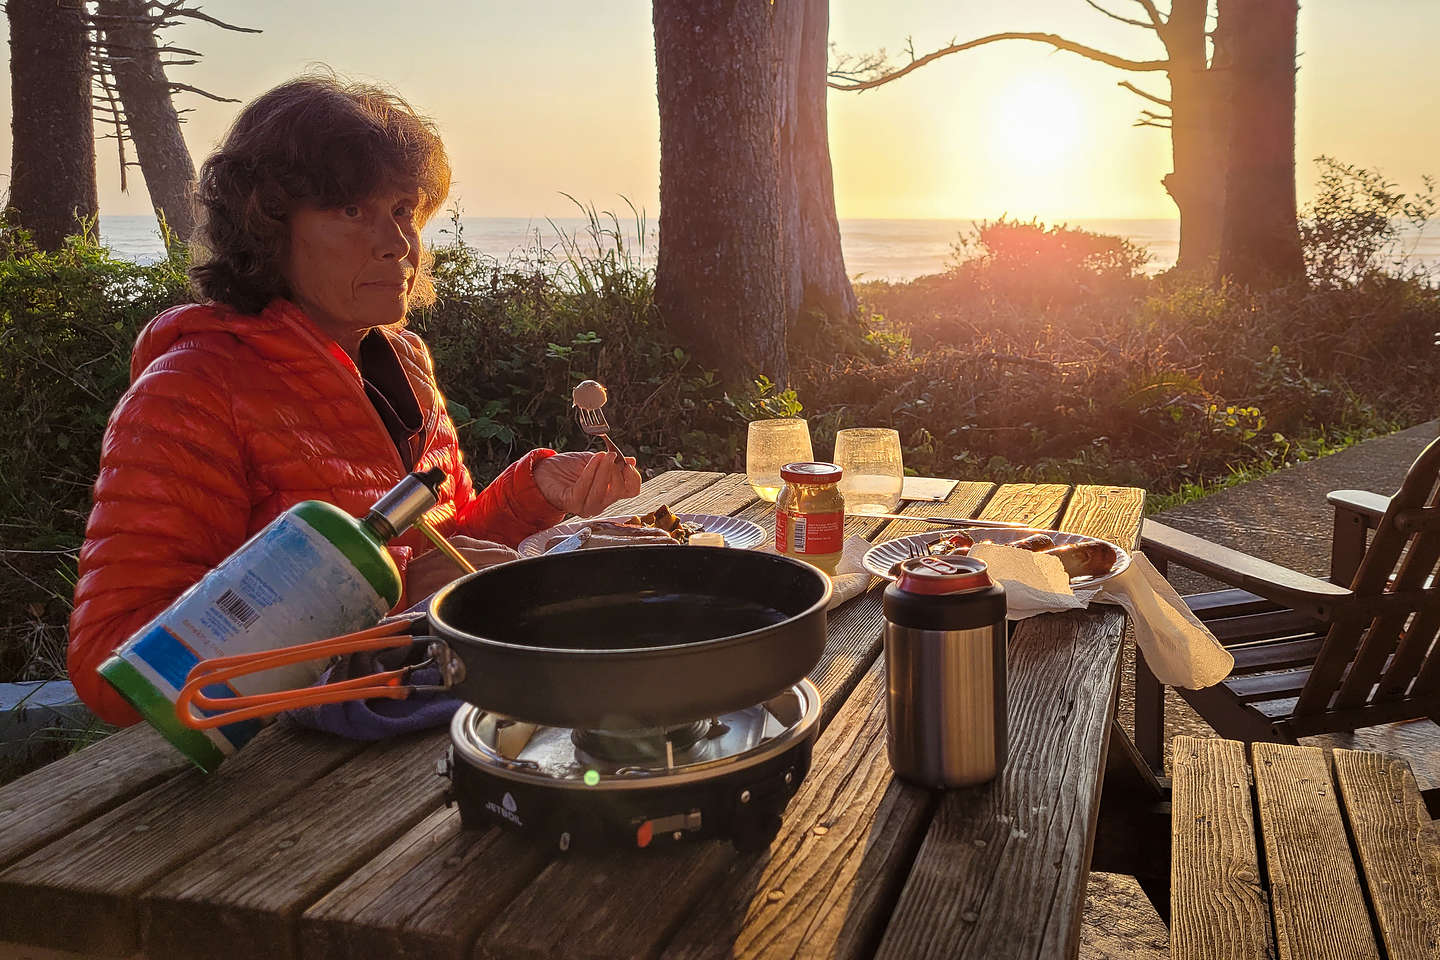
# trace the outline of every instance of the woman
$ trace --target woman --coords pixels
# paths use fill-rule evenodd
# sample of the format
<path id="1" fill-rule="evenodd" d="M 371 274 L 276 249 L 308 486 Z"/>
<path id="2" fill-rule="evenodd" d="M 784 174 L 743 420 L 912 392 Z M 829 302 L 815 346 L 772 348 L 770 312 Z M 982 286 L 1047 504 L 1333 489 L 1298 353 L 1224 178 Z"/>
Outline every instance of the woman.
<path id="1" fill-rule="evenodd" d="M 402 327 L 409 308 L 434 301 L 419 231 L 447 197 L 451 171 L 437 132 L 401 99 L 380 89 L 306 76 L 271 90 L 248 106 L 202 169 L 197 189 L 201 218 L 192 280 L 203 302 L 169 309 L 145 327 L 132 353 L 130 388 L 115 407 L 106 431 L 70 623 L 69 669 L 76 689 L 98 716 L 114 724 L 132 724 L 138 716 L 94 671 L 111 652 L 279 513 L 302 499 L 324 499 L 359 517 L 408 471 L 439 466 L 448 474 L 432 519 L 476 567 L 512 559 L 518 540 L 571 514 L 591 515 L 640 489 L 634 462 L 609 455 L 533 450 L 476 493 L 421 338 Z M 414 530 L 389 547 L 405 581 L 404 608 L 455 577 L 453 563 Z"/>

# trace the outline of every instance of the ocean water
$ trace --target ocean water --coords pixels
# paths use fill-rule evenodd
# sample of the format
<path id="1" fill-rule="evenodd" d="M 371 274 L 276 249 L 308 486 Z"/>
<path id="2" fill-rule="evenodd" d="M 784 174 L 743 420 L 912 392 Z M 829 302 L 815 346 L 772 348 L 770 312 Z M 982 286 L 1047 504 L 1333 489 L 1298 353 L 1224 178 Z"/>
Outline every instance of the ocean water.
<path id="1" fill-rule="evenodd" d="M 962 236 L 972 236 L 976 221 L 960 219 L 841 219 L 841 242 L 847 270 L 854 279 L 899 281 L 943 271 L 954 259 L 953 247 Z M 500 261 L 534 256 L 541 249 L 560 256 L 568 243 L 579 241 L 583 248 L 594 249 L 587 232 L 587 221 L 577 218 L 491 218 L 467 217 L 461 219 L 462 238 L 481 253 Z M 1178 253 L 1179 221 L 1175 220 L 1086 219 L 1067 222 L 1069 226 L 1127 238 L 1145 247 L 1152 256 L 1147 268 L 1157 272 L 1173 265 Z M 145 263 L 163 256 L 163 247 L 154 218 L 146 216 L 101 216 L 100 236 L 116 256 Z M 1440 232 L 1432 236 L 1407 233 L 1400 243 L 1409 263 L 1440 269 Z M 655 219 L 648 221 L 644 238 L 637 236 L 635 220 L 619 220 L 619 230 L 627 247 L 645 262 L 653 264 L 658 245 Z M 438 218 L 424 231 L 428 243 L 446 242 L 452 225 Z"/>

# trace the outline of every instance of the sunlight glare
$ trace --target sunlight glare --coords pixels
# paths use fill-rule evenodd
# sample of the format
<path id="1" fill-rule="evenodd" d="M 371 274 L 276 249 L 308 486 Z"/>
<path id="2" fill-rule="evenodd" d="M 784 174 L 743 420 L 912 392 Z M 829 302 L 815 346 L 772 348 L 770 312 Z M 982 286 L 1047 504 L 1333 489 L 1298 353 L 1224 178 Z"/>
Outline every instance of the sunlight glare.
<path id="1" fill-rule="evenodd" d="M 992 159 L 1011 169 L 1017 175 L 1058 175 L 1072 163 L 1072 155 L 1082 142 L 1082 107 L 1074 89 L 1058 76 L 1032 75 L 1018 78 L 995 93 L 990 112 L 989 149 Z"/>

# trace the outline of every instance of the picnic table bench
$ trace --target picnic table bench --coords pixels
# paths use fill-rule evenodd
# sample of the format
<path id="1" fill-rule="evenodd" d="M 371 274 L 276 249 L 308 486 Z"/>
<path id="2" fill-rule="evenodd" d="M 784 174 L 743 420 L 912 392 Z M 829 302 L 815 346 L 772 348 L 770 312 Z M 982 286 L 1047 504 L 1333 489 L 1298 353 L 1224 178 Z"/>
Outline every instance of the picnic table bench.
<path id="1" fill-rule="evenodd" d="M 428 957 L 560 958 L 785 956 L 864 957 L 1074 957 L 1119 680 L 1125 621 L 1118 606 L 1032 618 L 1016 626 L 1009 646 L 1009 757 L 1002 775 L 990 784 L 945 793 L 895 781 L 886 758 L 881 590 L 871 590 L 830 613 L 827 649 L 811 675 L 825 704 L 811 772 L 785 812 L 783 829 L 767 851 L 742 855 L 725 843 L 678 844 L 669 849 L 559 855 L 502 829 L 463 830 L 434 768 L 449 739 L 444 730 L 369 745 L 280 724 L 270 726 L 212 776 L 198 773 L 149 728 L 133 727 L 0 789 L 0 945 L 33 944 L 94 954 L 229 958 Z M 1020 521 L 1135 545 L 1141 521 L 1144 491 L 1120 487 L 960 482 L 945 503 L 906 504 L 906 511 Z M 773 529 L 773 506 L 758 501 L 743 475 L 672 471 L 646 482 L 639 497 L 616 506 L 617 514 L 654 509 L 737 515 Z M 856 517 L 846 532 L 882 540 L 935 527 Z"/>
<path id="2" fill-rule="evenodd" d="M 1322 748 L 1256 742 L 1249 747 L 1237 741 L 1180 736 L 1173 741 L 1171 943 L 1174 960 L 1273 958 L 1432 960 L 1440 955 L 1440 845 L 1406 761 L 1379 753 L 1338 749 L 1330 756 Z"/>

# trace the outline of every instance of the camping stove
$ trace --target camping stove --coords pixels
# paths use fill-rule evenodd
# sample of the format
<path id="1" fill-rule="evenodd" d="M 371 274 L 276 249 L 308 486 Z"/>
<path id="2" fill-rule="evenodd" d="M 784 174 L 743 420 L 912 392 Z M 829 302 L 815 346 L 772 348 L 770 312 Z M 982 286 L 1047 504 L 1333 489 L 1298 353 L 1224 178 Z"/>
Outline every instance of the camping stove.
<path id="1" fill-rule="evenodd" d="M 467 704 L 458 709 L 451 726 L 451 744 L 437 771 L 452 780 L 452 794 L 466 827 L 501 825 L 523 831 L 561 850 L 645 846 L 723 836 L 743 850 L 767 846 L 779 828 L 782 811 L 807 774 L 820 710 L 818 690 L 806 679 L 760 704 L 716 717 L 661 729 L 618 731 L 576 730 L 535 725 L 503 718 Z"/>

